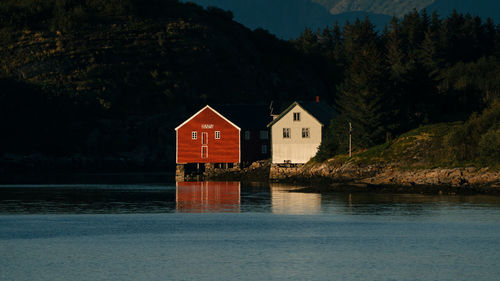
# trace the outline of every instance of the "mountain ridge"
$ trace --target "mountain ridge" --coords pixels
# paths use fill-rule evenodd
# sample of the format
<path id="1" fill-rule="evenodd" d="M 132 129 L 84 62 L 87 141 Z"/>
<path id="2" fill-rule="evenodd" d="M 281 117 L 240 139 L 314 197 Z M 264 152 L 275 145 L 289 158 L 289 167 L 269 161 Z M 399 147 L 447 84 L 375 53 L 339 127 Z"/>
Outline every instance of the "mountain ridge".
<path id="1" fill-rule="evenodd" d="M 339 14 L 347 12 L 362 11 L 379 14 L 383 14 L 391 16 L 402 16 L 414 9 L 421 10 L 436 1 L 434 0 L 374 0 L 333 0 L 312 0 L 312 1 L 321 5 L 327 9 L 331 14 Z"/>
<path id="2" fill-rule="evenodd" d="M 464 14 L 469 13 L 473 16 L 479 16 L 485 19 L 490 16 L 496 23 L 500 22 L 500 3 L 492 0 L 375 0 L 278 0 L 271 1 L 263 0 L 183 0 L 196 3 L 205 7 L 213 6 L 232 11 L 237 21 L 252 29 L 263 28 L 283 39 L 297 38 L 306 27 L 314 30 L 334 25 L 336 21 L 342 26 L 346 21 L 353 22 L 358 18 L 363 19 L 367 16 L 375 25 L 379 31 L 383 30 L 389 23 L 393 16 L 402 17 L 414 10 L 420 11 L 425 8 L 429 15 L 435 11 L 439 16 L 446 17 L 454 10 Z"/>

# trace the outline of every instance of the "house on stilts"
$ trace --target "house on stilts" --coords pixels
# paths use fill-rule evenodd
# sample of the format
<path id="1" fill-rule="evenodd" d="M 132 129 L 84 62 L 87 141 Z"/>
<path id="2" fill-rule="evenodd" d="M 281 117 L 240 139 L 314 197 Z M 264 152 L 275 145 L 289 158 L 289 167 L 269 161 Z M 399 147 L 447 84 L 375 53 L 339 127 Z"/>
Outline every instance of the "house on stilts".
<path id="1" fill-rule="evenodd" d="M 197 112 L 176 128 L 176 180 L 183 181 L 189 175 L 201 175 L 206 174 L 216 169 L 225 169 L 238 170 L 256 161 L 270 158 L 269 132 L 266 126 L 271 119 L 268 107 L 264 105 L 217 105 L 211 106 L 207 105 Z"/>

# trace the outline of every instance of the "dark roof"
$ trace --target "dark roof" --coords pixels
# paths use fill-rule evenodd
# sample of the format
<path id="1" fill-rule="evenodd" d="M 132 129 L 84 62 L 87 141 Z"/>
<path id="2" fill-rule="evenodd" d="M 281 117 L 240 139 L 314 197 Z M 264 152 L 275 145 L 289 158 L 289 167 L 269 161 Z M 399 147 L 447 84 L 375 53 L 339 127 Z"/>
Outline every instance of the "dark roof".
<path id="1" fill-rule="evenodd" d="M 278 121 L 285 115 L 290 111 L 297 105 L 301 106 L 301 107 L 319 121 L 323 126 L 329 125 L 331 120 L 337 115 L 336 111 L 327 104 L 323 102 L 308 102 L 296 101 L 293 103 L 267 125 L 269 127 Z"/>
<path id="2" fill-rule="evenodd" d="M 221 105 L 215 105 L 211 107 L 214 109 L 243 130 L 250 129 L 265 129 L 267 124 L 273 119 L 270 115 L 270 110 L 268 105 L 258 105 L 236 104 L 225 104 Z"/>

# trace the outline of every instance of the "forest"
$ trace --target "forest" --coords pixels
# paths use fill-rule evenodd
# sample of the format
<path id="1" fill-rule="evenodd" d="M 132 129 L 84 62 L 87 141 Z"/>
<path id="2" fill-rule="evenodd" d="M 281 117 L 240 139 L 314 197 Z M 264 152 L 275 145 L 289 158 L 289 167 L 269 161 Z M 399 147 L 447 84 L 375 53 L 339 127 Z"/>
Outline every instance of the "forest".
<path id="1" fill-rule="evenodd" d="M 311 100 L 317 95 L 340 113 L 329 127 L 317 158 L 322 160 L 346 151 L 348 123 L 352 123 L 353 145 L 357 151 L 388 142 L 405 132 L 420 126 L 444 122 L 462 122 L 468 129 L 457 129 L 450 141 L 456 147 L 478 142 L 489 147 L 500 148 L 500 117 L 492 113 L 482 119 L 482 111 L 497 112 L 500 95 L 500 28 L 493 21 L 455 12 L 445 19 L 434 13 L 414 11 L 392 21 L 379 33 L 367 18 L 341 26 L 337 23 L 319 30 L 305 29 L 301 36 L 289 41 L 281 40 L 263 29 L 250 30 L 232 20 L 232 13 L 213 7 L 203 8 L 191 3 L 181 3 L 176 0 L 46 0 L 7 1 L 0 2 L 0 132 L 0 168 L 9 169 L 13 167 L 41 169 L 127 169 L 172 167 L 175 155 L 173 128 L 203 105 L 213 103 L 273 103 L 282 109 L 295 100 Z M 463 157 L 477 157 L 477 152 Z"/>
<path id="2" fill-rule="evenodd" d="M 430 15 L 424 10 L 420 12 L 414 11 L 401 19 L 393 18 L 383 32 L 378 34 L 369 20 L 359 20 L 340 29 L 338 25 L 313 32 L 307 29 L 300 37 L 293 41 L 296 47 L 304 52 L 322 57 L 334 64 L 336 84 L 333 105 L 340 114 L 331 124 L 328 135 L 317 158 L 324 159 L 347 151 L 348 123 L 352 124 L 353 146 L 359 150 L 390 141 L 396 136 L 423 125 L 466 120 L 473 114 L 477 114 L 488 108 L 497 108 L 500 96 L 499 39 L 499 28 L 489 19 L 484 21 L 480 18 L 454 12 L 448 18 L 440 19 L 436 13 Z M 480 142 L 479 136 L 474 143 L 467 139 L 472 135 L 463 132 L 460 138 L 457 132 L 448 146 L 456 147 L 467 143 L 470 150 L 479 145 L 500 149 L 498 132 L 500 121 L 497 113 L 495 118 L 481 124 L 468 131 L 495 135 L 494 140 Z M 467 160 L 471 160 L 479 155 L 471 153 Z"/>

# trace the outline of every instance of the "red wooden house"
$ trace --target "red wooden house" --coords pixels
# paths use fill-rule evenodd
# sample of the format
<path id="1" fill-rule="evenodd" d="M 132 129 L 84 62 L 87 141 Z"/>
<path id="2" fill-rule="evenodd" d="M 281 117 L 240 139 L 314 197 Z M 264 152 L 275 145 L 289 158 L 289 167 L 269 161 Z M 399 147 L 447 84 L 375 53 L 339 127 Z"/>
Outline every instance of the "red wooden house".
<path id="1" fill-rule="evenodd" d="M 176 128 L 176 164 L 201 163 L 241 163 L 240 144 L 240 128 L 215 110 L 207 105 L 183 123 Z"/>
<path id="2" fill-rule="evenodd" d="M 177 174 L 185 174 L 191 165 L 196 163 L 196 171 L 199 173 L 204 171 L 206 167 L 212 168 L 220 166 L 227 168 L 245 166 L 255 161 L 269 158 L 269 136 L 267 126 L 271 118 L 268 107 L 264 105 L 217 105 L 213 107 L 207 105 L 176 128 L 176 152 Z"/>

